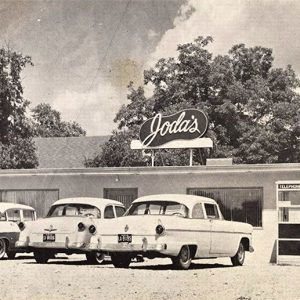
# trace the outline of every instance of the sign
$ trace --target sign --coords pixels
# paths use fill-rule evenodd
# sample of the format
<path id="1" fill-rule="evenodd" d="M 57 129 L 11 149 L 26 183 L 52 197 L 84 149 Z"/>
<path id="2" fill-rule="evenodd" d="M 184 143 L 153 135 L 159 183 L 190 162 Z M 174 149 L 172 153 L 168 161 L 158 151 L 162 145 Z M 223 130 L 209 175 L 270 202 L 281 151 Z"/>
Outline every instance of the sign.
<path id="1" fill-rule="evenodd" d="M 205 134 L 207 130 L 208 124 L 208 119 L 205 113 L 199 110 L 195 109 L 187 109 L 168 116 L 163 116 L 160 113 L 149 119 L 141 126 L 140 133 L 140 140 L 143 147 L 158 147 L 165 144 L 175 140 L 193 140 L 199 138 Z"/>
<path id="2" fill-rule="evenodd" d="M 294 189 L 292 190 L 296 189 L 300 189 L 300 184 L 279 184 L 278 187 L 278 189 L 282 189 L 289 190 Z"/>
<path id="3" fill-rule="evenodd" d="M 190 140 L 186 140 L 183 142 L 179 140 L 174 140 L 166 143 L 162 146 L 158 146 L 154 147 L 150 146 L 147 147 L 142 144 L 140 140 L 132 140 L 130 145 L 131 149 L 137 150 L 158 149 L 183 149 L 204 148 L 212 148 L 213 146 L 213 141 L 209 138 L 198 138 L 196 139 Z"/>

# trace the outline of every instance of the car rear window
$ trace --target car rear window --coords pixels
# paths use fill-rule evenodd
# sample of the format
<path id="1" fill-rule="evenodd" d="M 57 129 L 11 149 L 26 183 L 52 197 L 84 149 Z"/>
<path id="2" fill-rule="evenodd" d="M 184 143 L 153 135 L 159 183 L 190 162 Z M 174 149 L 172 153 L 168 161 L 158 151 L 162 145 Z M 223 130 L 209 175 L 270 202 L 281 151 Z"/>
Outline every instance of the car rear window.
<path id="1" fill-rule="evenodd" d="M 126 215 L 176 215 L 184 217 L 188 217 L 188 208 L 184 205 L 180 203 L 171 201 L 157 201 L 153 200 L 155 201 L 140 202 L 134 203 L 129 209 L 126 213 Z"/>
<path id="2" fill-rule="evenodd" d="M 51 207 L 47 216 L 48 217 L 55 217 L 70 216 L 74 217 L 75 216 L 82 217 L 86 217 L 91 216 L 89 217 L 99 218 L 101 217 L 101 213 L 99 209 L 94 206 L 86 204 L 62 204 L 60 205 L 55 205 Z"/>

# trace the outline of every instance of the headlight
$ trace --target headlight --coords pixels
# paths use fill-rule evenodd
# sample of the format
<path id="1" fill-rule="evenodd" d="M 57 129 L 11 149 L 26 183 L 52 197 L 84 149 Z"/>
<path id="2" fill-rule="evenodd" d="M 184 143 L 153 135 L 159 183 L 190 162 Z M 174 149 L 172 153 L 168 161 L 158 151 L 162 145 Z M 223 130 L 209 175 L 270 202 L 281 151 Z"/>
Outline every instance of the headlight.
<path id="1" fill-rule="evenodd" d="M 160 235 L 164 233 L 165 229 L 164 226 L 160 225 L 157 225 L 155 230 L 156 232 L 156 234 Z"/>
<path id="2" fill-rule="evenodd" d="M 90 225 L 89 227 L 89 231 L 92 235 L 93 234 L 96 232 L 96 227 L 94 225 Z"/>
<path id="3" fill-rule="evenodd" d="M 84 231 L 85 229 L 85 225 L 81 222 L 79 223 L 78 224 L 78 230 L 80 231 Z"/>
<path id="4" fill-rule="evenodd" d="M 25 229 L 25 223 L 21 222 L 18 224 L 19 229 L 22 231 Z"/>

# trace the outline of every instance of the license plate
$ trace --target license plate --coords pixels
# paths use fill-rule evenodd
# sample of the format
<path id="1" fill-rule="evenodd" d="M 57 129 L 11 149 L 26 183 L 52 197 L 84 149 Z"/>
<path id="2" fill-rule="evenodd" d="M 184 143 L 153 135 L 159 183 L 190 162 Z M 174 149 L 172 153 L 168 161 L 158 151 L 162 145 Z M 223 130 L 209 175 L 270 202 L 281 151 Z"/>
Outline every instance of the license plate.
<path id="1" fill-rule="evenodd" d="M 55 242 L 55 234 L 51 233 L 47 234 L 43 234 L 43 242 Z"/>
<path id="2" fill-rule="evenodd" d="M 127 243 L 131 243 L 132 241 L 132 235 L 130 234 L 118 234 L 118 243 L 124 243 L 122 242 Z"/>

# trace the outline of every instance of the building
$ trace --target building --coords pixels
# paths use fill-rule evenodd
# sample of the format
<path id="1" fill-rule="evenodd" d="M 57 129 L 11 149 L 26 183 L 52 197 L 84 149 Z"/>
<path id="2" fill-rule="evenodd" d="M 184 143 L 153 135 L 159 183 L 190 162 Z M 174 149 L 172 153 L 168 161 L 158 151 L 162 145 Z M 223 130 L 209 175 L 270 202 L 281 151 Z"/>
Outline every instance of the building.
<path id="1" fill-rule="evenodd" d="M 276 181 L 287 181 L 300 180 L 300 164 L 269 164 L 264 165 L 237 165 L 177 167 L 150 167 L 116 168 L 39 169 L 29 170 L 0 170 L 0 201 L 11 201 L 31 205 L 37 209 L 38 217 L 44 216 L 52 203 L 59 198 L 78 196 L 87 196 L 111 198 L 121 201 L 127 206 L 138 196 L 161 193 L 186 193 L 211 196 L 217 200 L 226 219 L 248 222 L 254 226 L 254 236 L 255 256 L 259 261 L 268 262 L 274 262 L 276 245 L 277 232 Z"/>

